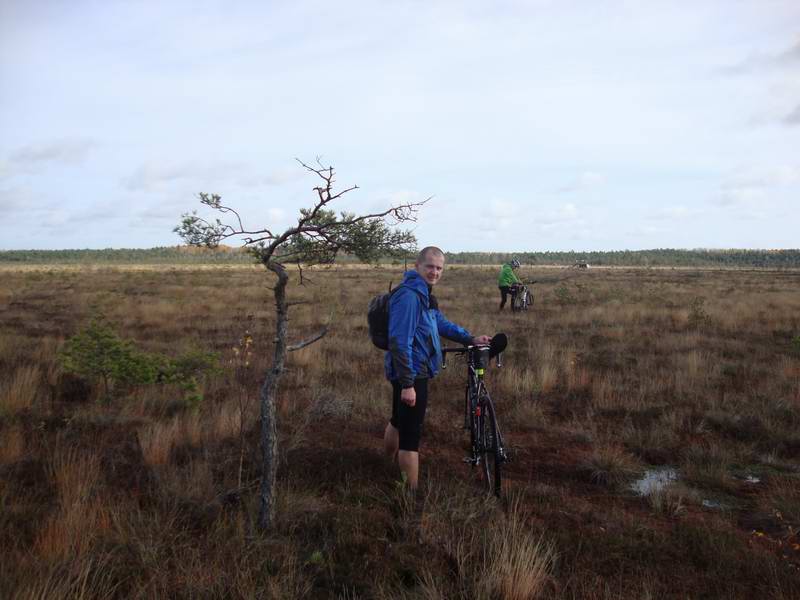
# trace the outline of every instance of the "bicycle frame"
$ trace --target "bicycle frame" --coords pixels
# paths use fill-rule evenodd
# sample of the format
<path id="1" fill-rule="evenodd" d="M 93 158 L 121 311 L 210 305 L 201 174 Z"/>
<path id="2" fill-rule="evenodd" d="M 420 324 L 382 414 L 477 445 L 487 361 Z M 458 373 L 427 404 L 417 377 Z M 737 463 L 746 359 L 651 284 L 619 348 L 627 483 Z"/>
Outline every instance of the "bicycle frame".
<path id="1" fill-rule="evenodd" d="M 533 304 L 533 297 L 527 282 L 523 283 L 515 284 L 510 288 L 511 300 L 511 308 L 512 312 L 527 310 L 529 306 Z"/>
<path id="2" fill-rule="evenodd" d="M 464 428 L 470 432 L 470 455 L 463 460 L 474 467 L 479 467 L 489 491 L 499 497 L 501 493 L 501 466 L 507 459 L 502 436 L 497 421 L 493 402 L 484 382 L 484 373 L 489 364 L 489 345 L 479 345 L 460 348 L 443 348 L 443 358 L 448 353 L 460 353 L 465 355 L 467 364 L 467 379 L 464 404 L 465 416 Z M 501 355 L 497 355 L 497 365 L 502 366 Z M 443 360 L 443 369 L 447 362 Z"/>

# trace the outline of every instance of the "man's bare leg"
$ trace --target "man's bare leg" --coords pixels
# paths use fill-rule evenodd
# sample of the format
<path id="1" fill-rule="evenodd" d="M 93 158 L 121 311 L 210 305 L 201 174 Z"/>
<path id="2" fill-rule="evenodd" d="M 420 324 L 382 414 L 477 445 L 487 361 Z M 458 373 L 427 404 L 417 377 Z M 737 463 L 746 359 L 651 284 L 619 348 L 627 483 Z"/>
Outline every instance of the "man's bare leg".
<path id="1" fill-rule="evenodd" d="M 385 454 L 389 459 L 393 461 L 397 459 L 400 469 L 406 476 L 406 480 L 409 486 L 412 490 L 416 490 L 418 479 L 419 463 L 418 452 L 399 450 L 399 432 L 390 422 L 386 427 L 384 435 L 384 446 Z"/>
<path id="2" fill-rule="evenodd" d="M 386 457 L 393 462 L 397 459 L 397 457 L 399 446 L 399 432 L 390 422 L 386 427 L 384 435 L 384 448 Z"/>
<path id="3" fill-rule="evenodd" d="M 415 451 L 411 451 L 399 450 L 398 455 L 398 460 L 401 471 L 406 475 L 408 485 L 412 491 L 416 490 L 418 481 L 419 461 L 419 454 Z"/>

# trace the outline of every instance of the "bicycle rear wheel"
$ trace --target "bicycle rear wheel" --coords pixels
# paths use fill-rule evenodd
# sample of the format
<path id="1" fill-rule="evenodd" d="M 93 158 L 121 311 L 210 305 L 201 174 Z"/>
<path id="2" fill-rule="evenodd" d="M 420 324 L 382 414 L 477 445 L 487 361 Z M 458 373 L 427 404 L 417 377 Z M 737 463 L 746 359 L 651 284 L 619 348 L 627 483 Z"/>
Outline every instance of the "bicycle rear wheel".
<path id="1" fill-rule="evenodd" d="M 482 472 L 487 491 L 500 498 L 501 492 L 501 466 L 502 462 L 496 416 L 491 401 L 485 399 L 480 403 L 481 409 L 479 420 Z"/>

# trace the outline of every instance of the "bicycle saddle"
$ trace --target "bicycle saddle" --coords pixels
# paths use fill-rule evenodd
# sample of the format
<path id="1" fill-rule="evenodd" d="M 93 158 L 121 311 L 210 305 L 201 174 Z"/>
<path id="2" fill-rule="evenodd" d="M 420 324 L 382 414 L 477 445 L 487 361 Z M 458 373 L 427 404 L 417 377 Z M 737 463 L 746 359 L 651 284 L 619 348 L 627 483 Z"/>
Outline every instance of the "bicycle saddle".
<path id="1" fill-rule="evenodd" d="M 504 351 L 507 346 L 508 339 L 505 333 L 497 333 L 492 338 L 490 344 L 490 358 L 492 358 Z"/>

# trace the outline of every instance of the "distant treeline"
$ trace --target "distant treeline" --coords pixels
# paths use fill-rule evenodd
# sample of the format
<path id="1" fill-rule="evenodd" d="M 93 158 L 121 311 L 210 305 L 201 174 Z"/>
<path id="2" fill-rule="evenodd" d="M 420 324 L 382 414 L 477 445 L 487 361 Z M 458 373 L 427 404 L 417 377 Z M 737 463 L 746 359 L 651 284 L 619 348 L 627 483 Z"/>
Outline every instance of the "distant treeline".
<path id="1" fill-rule="evenodd" d="M 253 263 L 253 257 L 240 248 L 222 247 L 215 249 L 199 248 L 187 246 L 176 246 L 172 247 L 160 247 L 145 249 L 82 249 L 60 250 L 22 250 L 0 251 L 0 263 L 55 264 L 96 264 L 100 263 L 117 264 L 219 264 Z"/>
<path id="2" fill-rule="evenodd" d="M 583 262 L 591 266 L 650 266 L 800 268 L 800 249 L 768 250 L 653 249 L 632 251 L 562 252 L 530 252 L 508 253 L 474 252 L 446 253 L 449 264 L 501 264 L 516 258 L 526 265 L 572 265 Z M 241 248 L 223 247 L 212 249 L 181 246 L 144 249 L 60 250 L 22 250 L 0 251 L 0 263 L 49 264 L 114 264 L 251 264 L 254 258 Z M 340 262 L 355 262 L 354 257 L 342 256 Z M 393 263 L 402 262 L 392 258 Z"/>
<path id="3" fill-rule="evenodd" d="M 501 264 L 516 258 L 525 265 L 571 265 L 582 263 L 592 266 L 651 266 L 726 267 L 793 268 L 800 267 L 800 249 L 773 250 L 705 249 L 682 250 L 678 249 L 654 249 L 650 250 L 597 251 L 593 252 L 538 252 L 496 253 L 474 252 L 447 253 L 448 262 L 459 264 Z"/>

